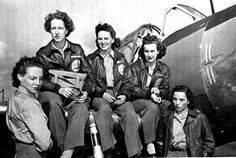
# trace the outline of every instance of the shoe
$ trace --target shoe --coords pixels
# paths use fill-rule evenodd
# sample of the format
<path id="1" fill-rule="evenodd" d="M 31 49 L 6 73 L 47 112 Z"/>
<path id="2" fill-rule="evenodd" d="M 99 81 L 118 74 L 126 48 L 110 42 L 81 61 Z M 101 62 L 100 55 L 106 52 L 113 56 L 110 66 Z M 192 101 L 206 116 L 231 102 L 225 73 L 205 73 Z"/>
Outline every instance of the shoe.
<path id="1" fill-rule="evenodd" d="M 147 146 L 147 150 L 146 148 L 148 157 L 152 157 L 153 158 L 157 157 L 156 152 L 155 146 L 154 143 L 148 143 Z"/>
<path id="2" fill-rule="evenodd" d="M 63 152 L 60 158 L 71 158 L 73 154 L 74 150 L 72 149 L 67 150 L 63 151 Z"/>

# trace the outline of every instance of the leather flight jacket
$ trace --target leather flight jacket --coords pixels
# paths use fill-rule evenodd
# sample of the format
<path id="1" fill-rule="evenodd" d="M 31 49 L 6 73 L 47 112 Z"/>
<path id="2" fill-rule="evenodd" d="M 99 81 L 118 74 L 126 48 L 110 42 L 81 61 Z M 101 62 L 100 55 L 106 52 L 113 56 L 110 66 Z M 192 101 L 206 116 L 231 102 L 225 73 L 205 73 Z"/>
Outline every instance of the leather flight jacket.
<path id="1" fill-rule="evenodd" d="M 159 94 L 162 99 L 168 99 L 169 87 L 169 82 L 170 72 L 168 66 L 164 63 L 158 60 L 156 62 L 156 66 L 154 69 L 151 81 L 149 87 L 146 86 L 147 80 L 149 74 L 148 70 L 148 66 L 142 59 L 138 59 L 135 63 L 133 63 L 131 67 L 132 69 L 132 73 L 133 83 L 134 85 L 132 91 L 132 97 L 133 99 L 137 98 L 150 99 L 151 97 L 151 90 L 153 87 L 157 87 L 160 91 L 160 94 Z"/>
<path id="2" fill-rule="evenodd" d="M 126 100 L 129 100 L 131 92 L 131 85 L 132 87 L 131 78 L 131 70 L 123 54 L 120 53 L 116 51 L 114 51 L 113 67 L 113 71 L 114 81 L 113 87 L 107 87 L 106 74 L 105 68 L 103 63 L 104 61 L 103 57 L 100 55 L 99 50 L 96 50 L 95 52 L 89 55 L 88 54 L 88 59 L 91 65 L 93 70 L 90 76 L 92 76 L 91 79 L 88 79 L 85 84 L 84 89 L 88 92 L 89 96 L 94 97 L 102 97 L 104 93 L 108 89 L 112 89 L 115 96 L 122 95 L 126 95 Z"/>
<path id="3" fill-rule="evenodd" d="M 186 136 L 186 149 L 188 156 L 195 157 L 208 157 L 213 155 L 215 148 L 215 143 L 211 128 L 205 115 L 198 110 L 190 110 L 189 108 L 188 113 L 183 129 Z M 157 149 L 158 155 L 162 157 L 166 157 L 170 148 L 171 148 L 172 133 L 174 116 L 174 108 L 173 106 L 169 106 L 169 108 L 163 115 L 159 122 L 157 136 Z"/>
<path id="4" fill-rule="evenodd" d="M 87 59 L 82 48 L 79 44 L 75 44 L 67 40 L 68 44 L 68 46 L 64 51 L 64 59 L 63 57 L 59 50 L 58 50 L 52 45 L 52 41 L 51 41 L 45 46 L 39 49 L 37 53 L 36 54 L 37 59 L 45 66 L 46 72 L 44 76 L 45 76 L 45 78 L 42 83 L 40 90 L 42 91 L 46 90 L 48 91 L 52 91 L 56 93 L 59 91 L 60 87 L 61 86 L 50 81 L 50 75 L 48 72 L 50 69 L 74 72 L 83 73 L 88 73 L 91 71 L 91 67 L 88 60 Z"/>

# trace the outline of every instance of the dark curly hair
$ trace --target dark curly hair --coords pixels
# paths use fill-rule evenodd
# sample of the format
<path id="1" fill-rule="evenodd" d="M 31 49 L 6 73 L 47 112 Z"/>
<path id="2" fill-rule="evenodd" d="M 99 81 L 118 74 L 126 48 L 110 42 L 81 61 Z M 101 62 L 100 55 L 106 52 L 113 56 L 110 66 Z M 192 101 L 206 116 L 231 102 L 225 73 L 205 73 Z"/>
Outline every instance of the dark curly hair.
<path id="1" fill-rule="evenodd" d="M 193 94 L 191 90 L 188 86 L 183 85 L 179 85 L 177 86 L 174 88 L 173 88 L 171 96 L 171 101 L 173 101 L 173 98 L 174 92 L 185 92 L 187 98 L 189 102 L 190 103 L 186 106 L 190 109 L 194 109 L 196 105 L 195 104 L 194 98 Z"/>
<path id="2" fill-rule="evenodd" d="M 145 62 L 146 58 L 145 60 L 144 49 L 144 45 L 147 44 L 151 44 L 155 43 L 158 51 L 159 51 L 159 54 L 157 55 L 157 59 L 161 59 L 164 55 L 165 57 L 166 51 L 166 46 L 163 45 L 163 44 L 157 36 L 153 35 L 151 35 L 148 33 L 144 38 L 143 36 L 142 45 L 139 51 L 139 55 Z"/>
<path id="3" fill-rule="evenodd" d="M 45 18 L 45 21 L 44 26 L 45 30 L 50 33 L 51 25 L 51 21 L 54 19 L 59 19 L 63 21 L 66 29 L 68 31 L 66 35 L 67 38 L 73 30 L 74 32 L 75 27 L 73 22 L 71 18 L 68 16 L 66 12 L 61 12 L 63 11 L 55 10 L 57 11 L 53 13 L 49 13 Z"/>
<path id="4" fill-rule="evenodd" d="M 96 38 L 97 38 L 98 37 L 98 33 L 101 31 L 105 31 L 109 32 L 111 36 L 114 40 L 114 42 L 111 47 L 112 47 L 113 50 L 115 50 L 120 47 L 121 43 L 120 39 L 118 38 L 116 38 L 116 33 L 112 26 L 106 23 L 102 24 L 103 23 L 99 23 L 95 28 Z M 97 39 L 95 41 L 96 43 L 96 45 L 99 49 L 99 46 L 97 40 Z"/>
<path id="5" fill-rule="evenodd" d="M 23 76 L 26 74 L 26 69 L 29 67 L 38 67 L 42 69 L 44 73 L 44 66 L 39 62 L 41 61 L 38 61 L 36 57 L 29 57 L 25 56 L 23 57 L 17 62 L 13 68 L 12 72 L 11 76 L 12 74 L 12 81 L 13 79 L 12 85 L 17 88 L 20 84 L 20 82 L 17 76 L 19 74 Z"/>

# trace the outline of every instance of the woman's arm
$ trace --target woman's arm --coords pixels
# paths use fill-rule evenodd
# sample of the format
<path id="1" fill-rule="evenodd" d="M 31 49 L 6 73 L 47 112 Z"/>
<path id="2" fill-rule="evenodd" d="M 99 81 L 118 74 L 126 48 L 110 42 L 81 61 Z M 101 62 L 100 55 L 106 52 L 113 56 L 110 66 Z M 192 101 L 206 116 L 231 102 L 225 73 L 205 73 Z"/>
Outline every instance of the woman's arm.
<path id="1" fill-rule="evenodd" d="M 47 119 L 41 108 L 36 106 L 39 106 L 37 105 L 33 102 L 28 100 L 26 100 L 21 107 L 20 114 L 21 118 L 26 125 L 28 129 L 29 132 L 31 133 L 34 140 L 35 146 L 36 144 L 36 149 L 40 151 L 44 151 L 48 150 L 52 146 L 52 142 L 51 137 L 50 139 L 51 134 L 47 126 Z"/>

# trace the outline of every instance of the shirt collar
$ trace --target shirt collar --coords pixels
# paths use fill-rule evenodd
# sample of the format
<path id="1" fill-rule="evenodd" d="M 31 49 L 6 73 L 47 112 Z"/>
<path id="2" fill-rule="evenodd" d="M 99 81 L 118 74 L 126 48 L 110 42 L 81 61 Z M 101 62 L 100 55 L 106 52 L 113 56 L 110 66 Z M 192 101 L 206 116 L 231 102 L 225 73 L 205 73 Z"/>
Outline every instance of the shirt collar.
<path id="1" fill-rule="evenodd" d="M 52 43 L 52 48 L 57 50 L 62 53 L 63 53 L 66 48 L 68 48 L 68 43 L 66 39 L 65 44 L 61 52 L 56 46 L 55 46 L 53 42 Z"/>
<path id="2" fill-rule="evenodd" d="M 104 54 L 100 53 L 101 57 L 104 58 L 108 55 L 109 56 L 111 56 L 114 60 L 114 51 L 112 49 L 111 52 L 108 54 Z"/>
<path id="3" fill-rule="evenodd" d="M 46 49 L 45 47 L 46 51 L 45 52 L 47 56 L 48 56 L 56 50 L 58 50 L 54 47 L 53 47 L 52 43 L 53 45 L 53 40 L 52 40 L 46 45 Z M 71 51 L 71 53 L 75 53 L 76 51 L 75 46 L 73 46 L 73 45 L 70 41 L 66 39 L 66 41 L 68 44 L 67 43 L 67 48 L 64 49 L 70 49 Z"/>
<path id="4" fill-rule="evenodd" d="M 36 98 L 38 94 L 35 94 L 30 92 L 25 88 L 22 86 L 20 84 L 17 90 L 18 92 L 23 93 L 30 96 L 31 97 Z"/>
<path id="5" fill-rule="evenodd" d="M 175 111 L 174 113 L 174 117 L 178 119 L 179 120 L 181 120 L 186 119 L 186 118 L 188 114 L 188 109 L 187 107 L 184 111 L 179 114 L 178 115 Z"/>

